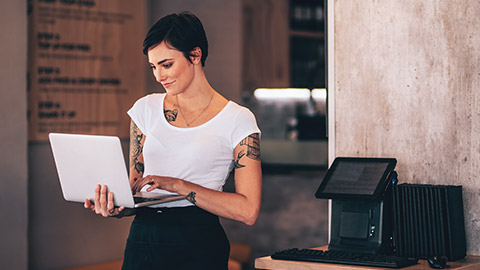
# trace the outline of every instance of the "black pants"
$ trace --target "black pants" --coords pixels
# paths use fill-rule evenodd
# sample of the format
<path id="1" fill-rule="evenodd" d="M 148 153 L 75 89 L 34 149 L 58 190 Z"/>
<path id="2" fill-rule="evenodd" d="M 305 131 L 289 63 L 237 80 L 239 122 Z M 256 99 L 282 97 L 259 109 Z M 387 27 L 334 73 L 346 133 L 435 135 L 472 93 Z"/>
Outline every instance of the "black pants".
<path id="1" fill-rule="evenodd" d="M 217 216 L 196 207 L 162 208 L 159 213 L 154 208 L 139 208 L 131 227 L 126 246 L 122 270 L 139 269 L 193 269 L 226 270 L 228 266 L 228 260 L 230 249 L 230 244 Z"/>

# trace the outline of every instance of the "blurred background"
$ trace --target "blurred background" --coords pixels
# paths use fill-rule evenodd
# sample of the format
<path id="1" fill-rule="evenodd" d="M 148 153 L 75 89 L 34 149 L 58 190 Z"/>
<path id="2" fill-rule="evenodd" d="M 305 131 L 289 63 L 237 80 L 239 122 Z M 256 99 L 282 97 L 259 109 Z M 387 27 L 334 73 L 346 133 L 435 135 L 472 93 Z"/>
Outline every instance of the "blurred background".
<path id="1" fill-rule="evenodd" d="M 294 246 L 303 247 L 327 244 L 327 202 L 315 199 L 314 194 L 325 172 L 327 157 L 344 156 L 381 156 L 396 157 L 400 182 L 428 184 L 463 185 L 467 254 L 480 255 L 480 211 L 478 206 L 480 166 L 479 112 L 478 101 L 480 50 L 479 17 L 480 3 L 475 0 L 460 1 L 328 1 L 335 26 L 326 39 L 322 1 L 255 0 L 169 0 L 165 1 L 95 0 L 0 1 L 1 50 L 0 95 L 0 138 L 2 153 L 0 191 L 1 214 L 0 230 L 4 244 L 0 249 L 0 263 L 7 269 L 59 269 L 121 259 L 131 219 L 103 219 L 84 210 L 81 204 L 65 202 L 62 197 L 50 147 L 43 136 L 52 128 L 50 118 L 59 117 L 74 118 L 87 111 L 96 120 L 83 126 L 102 124 L 98 132 L 128 133 L 128 118 L 125 112 L 137 98 L 148 93 L 164 91 L 153 80 L 145 58 L 140 51 L 144 34 L 152 23 L 166 14 L 188 10 L 198 15 L 203 22 L 211 46 L 205 69 L 211 85 L 229 99 L 248 107 L 255 113 L 262 131 L 262 149 L 264 176 L 262 209 L 257 223 L 251 227 L 222 219 L 230 240 L 250 245 L 254 257 L 267 255 L 276 250 Z M 77 64 L 89 61 L 99 63 L 82 72 L 118 73 L 118 77 L 78 78 Z M 76 92 L 93 92 L 86 101 L 69 97 L 50 103 L 60 91 Z M 68 58 L 72 61 L 58 69 L 49 65 L 38 65 L 37 60 L 52 60 L 57 58 Z M 101 25 L 68 29 L 68 22 L 79 22 L 82 17 Z M 325 82 L 325 43 L 328 39 L 330 60 L 329 81 Z M 334 112 L 331 116 L 329 137 L 325 139 L 325 111 Z M 95 44 L 69 42 L 81 38 L 95 38 Z M 55 26 L 67 27 L 61 35 L 54 35 Z M 109 12 L 92 12 L 101 5 L 110 8 Z M 119 26 L 114 32 L 105 31 L 107 25 Z M 231 179 L 224 190 L 234 191 Z M 125 139 L 123 144 L 126 157 L 129 141 Z M 37 126 L 32 118 L 42 116 Z M 87 107 L 98 102 L 107 106 Z M 32 55 L 33 44 L 40 53 Z M 68 111 L 67 103 L 78 107 Z M 37 94 L 43 98 L 32 103 Z M 326 84 L 333 87 L 324 91 Z"/>
<path id="2" fill-rule="evenodd" d="M 209 55 L 206 62 L 205 71 L 211 85 L 226 98 L 248 107 L 256 115 L 262 134 L 263 195 L 261 213 L 255 226 L 247 226 L 234 221 L 221 219 L 230 241 L 248 245 L 253 253 L 244 268 L 253 268 L 253 259 L 285 248 L 327 245 L 328 220 L 327 201 L 315 199 L 314 194 L 322 179 L 327 165 L 327 139 L 326 119 L 324 1 L 291 0 L 271 1 L 235 0 L 231 1 L 209 0 L 204 1 L 186 0 L 164 1 L 144 0 L 132 2 L 120 0 L 109 2 L 111 10 L 102 13 L 95 10 L 106 3 L 95 1 L 57 1 L 31 0 L 27 6 L 10 3 L 1 5 L 12 10 L 27 8 L 29 21 L 13 26 L 19 29 L 28 29 L 28 37 L 19 36 L 19 42 L 28 52 L 28 77 L 28 108 L 30 120 L 28 145 L 23 151 L 27 152 L 28 168 L 19 169 L 28 173 L 28 207 L 28 213 L 12 209 L 11 213 L 29 221 L 26 229 L 29 237 L 19 242 L 19 247 L 28 247 L 28 269 L 61 269 L 122 259 L 126 239 L 132 218 L 116 219 L 104 219 L 84 210 L 82 204 L 67 202 L 63 199 L 49 143 L 45 139 L 45 133 L 62 130 L 49 119 L 64 115 L 73 119 L 88 111 L 95 119 L 103 119 L 104 127 L 92 127 L 90 133 L 109 133 L 121 135 L 126 161 L 128 149 L 128 127 L 122 121 L 127 118 L 126 111 L 136 99 L 146 94 L 164 91 L 151 75 L 146 57 L 140 52 L 143 38 L 150 25 L 165 15 L 189 10 L 200 18 L 206 31 L 209 43 Z M 76 70 L 76 65 L 97 60 L 104 64 L 91 67 L 103 78 L 77 78 L 83 71 Z M 98 27 L 68 29 L 56 34 L 59 24 L 75 22 L 84 19 L 100 23 Z M 93 43 L 74 43 L 69 41 L 96 35 L 109 25 L 122 25 L 123 30 L 113 29 Z M 84 102 L 80 99 L 62 98 L 50 103 L 61 92 L 96 92 L 94 98 L 90 97 Z M 233 174 L 225 185 L 225 191 L 234 192 Z M 107 119 L 120 114 L 119 128 L 111 129 L 116 122 Z M 94 102 L 102 102 L 113 109 L 95 109 Z M 12 260 L 19 270 L 25 262 Z M 122 38 L 120 43 L 112 41 L 116 34 Z M 13 18 L 7 18 L 2 23 L 3 28 Z M 115 63 L 116 59 L 121 60 L 114 68 L 108 63 Z M 99 44 L 103 44 L 104 50 L 98 50 Z M 59 60 L 41 64 L 54 58 Z"/>

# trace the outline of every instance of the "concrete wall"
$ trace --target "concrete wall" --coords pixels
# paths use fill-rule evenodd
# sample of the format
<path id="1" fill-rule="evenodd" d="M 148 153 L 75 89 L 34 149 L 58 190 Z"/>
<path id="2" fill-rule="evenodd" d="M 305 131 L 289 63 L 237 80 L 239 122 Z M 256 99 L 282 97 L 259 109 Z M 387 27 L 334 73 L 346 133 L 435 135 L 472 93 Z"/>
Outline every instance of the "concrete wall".
<path id="1" fill-rule="evenodd" d="M 148 9 L 150 16 L 148 26 L 149 27 L 160 18 L 171 13 L 178 13 L 184 11 L 190 11 L 200 18 L 205 29 L 209 45 L 209 53 L 205 65 L 205 73 L 212 87 L 227 98 L 240 103 L 241 99 L 242 85 L 241 81 L 242 63 L 242 37 L 241 16 L 242 12 L 240 0 L 220 1 L 222 0 L 205 0 L 201 1 L 193 0 L 178 0 L 174 1 L 150 1 L 150 5 Z M 153 76 L 150 72 L 147 79 L 148 83 L 148 92 L 164 92 L 160 85 L 153 80 Z"/>
<path id="2" fill-rule="evenodd" d="M 480 135 L 480 15 L 480 3 L 476 0 L 452 1 L 433 0 L 377 1 L 373 0 L 339 1 L 335 3 L 335 41 L 334 79 L 335 111 L 335 156 L 392 156 L 398 159 L 397 171 L 401 182 L 459 185 L 463 185 L 465 220 L 468 254 L 480 255 L 480 197 Z"/>
<path id="3" fill-rule="evenodd" d="M 28 244 L 27 235 L 28 216 L 27 207 L 27 124 L 26 113 L 27 99 L 26 95 L 27 45 L 27 1 L 0 1 L 0 43 L 3 47 L 0 51 L 0 58 L 2 62 L 0 69 L 0 147 L 2 153 L 0 160 L 0 237 L 1 241 L 0 254 L 0 264 L 2 269 L 27 269 L 27 248 Z"/>

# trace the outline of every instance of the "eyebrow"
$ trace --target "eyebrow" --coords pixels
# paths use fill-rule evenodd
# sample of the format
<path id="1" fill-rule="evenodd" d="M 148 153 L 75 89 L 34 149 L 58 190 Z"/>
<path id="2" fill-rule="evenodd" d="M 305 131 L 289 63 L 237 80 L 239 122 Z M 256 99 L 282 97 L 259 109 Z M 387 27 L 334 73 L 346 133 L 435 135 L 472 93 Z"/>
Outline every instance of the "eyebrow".
<path id="1" fill-rule="evenodd" d="M 163 60 L 158 62 L 157 65 L 160 65 L 165 62 L 170 60 L 174 60 L 172 59 L 165 59 Z M 153 64 L 151 63 L 150 63 L 151 65 Z"/>

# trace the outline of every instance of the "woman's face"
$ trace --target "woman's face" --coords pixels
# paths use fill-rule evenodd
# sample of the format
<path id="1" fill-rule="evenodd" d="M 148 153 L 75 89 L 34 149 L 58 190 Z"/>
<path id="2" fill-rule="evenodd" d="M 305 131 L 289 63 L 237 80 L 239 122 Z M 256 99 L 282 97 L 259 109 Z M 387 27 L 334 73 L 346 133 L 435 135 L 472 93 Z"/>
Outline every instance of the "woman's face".
<path id="1" fill-rule="evenodd" d="M 149 63 L 157 82 L 161 83 L 162 85 L 169 94 L 176 95 L 181 93 L 191 85 L 194 77 L 194 65 L 187 60 L 184 56 L 183 53 L 169 46 L 167 46 L 165 42 L 161 42 L 160 44 L 148 50 L 148 57 Z"/>

